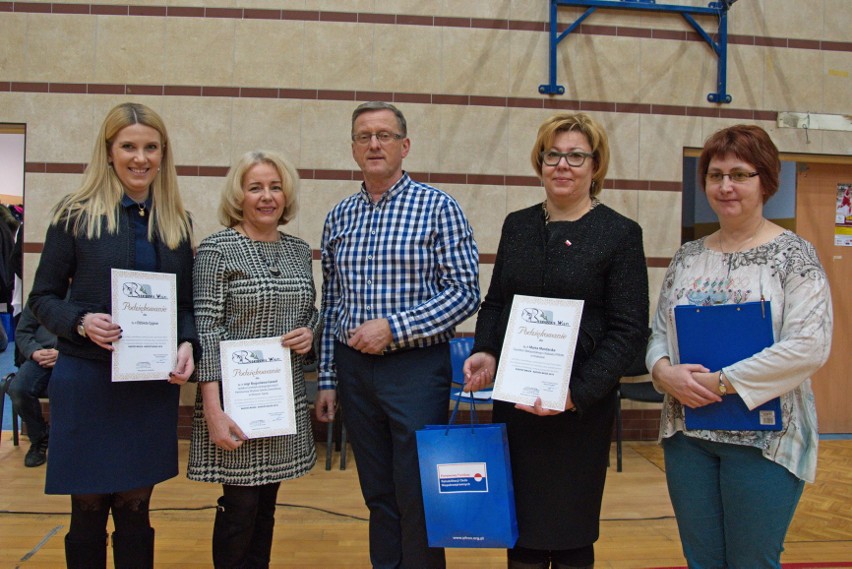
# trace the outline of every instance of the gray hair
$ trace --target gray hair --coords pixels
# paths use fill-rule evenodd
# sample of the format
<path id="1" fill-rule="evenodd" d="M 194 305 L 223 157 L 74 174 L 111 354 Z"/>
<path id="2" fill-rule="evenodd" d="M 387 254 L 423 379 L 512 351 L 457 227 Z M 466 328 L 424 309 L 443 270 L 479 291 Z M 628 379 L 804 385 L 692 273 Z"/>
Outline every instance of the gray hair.
<path id="1" fill-rule="evenodd" d="M 392 104 L 380 101 L 371 101 L 360 104 L 353 112 L 352 117 L 352 133 L 354 136 L 354 125 L 357 117 L 366 112 L 386 110 L 393 112 L 397 120 L 401 135 L 407 138 L 407 125 L 406 120 L 402 112 Z"/>

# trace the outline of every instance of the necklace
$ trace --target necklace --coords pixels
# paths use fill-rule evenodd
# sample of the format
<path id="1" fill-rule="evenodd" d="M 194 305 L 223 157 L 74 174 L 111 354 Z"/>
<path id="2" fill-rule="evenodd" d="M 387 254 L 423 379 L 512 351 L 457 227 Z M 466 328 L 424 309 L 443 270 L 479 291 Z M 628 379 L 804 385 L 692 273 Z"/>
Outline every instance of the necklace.
<path id="1" fill-rule="evenodd" d="M 141 217 L 145 217 L 146 213 L 146 207 L 144 202 L 139 203 L 138 201 L 136 204 L 138 208 L 138 215 Z"/>
<path id="2" fill-rule="evenodd" d="M 282 274 L 279 266 L 280 262 L 280 239 L 273 241 L 269 241 L 254 239 L 247 234 L 244 227 L 241 224 L 234 227 L 233 229 L 254 243 L 255 250 L 259 254 L 267 268 L 271 276 L 278 277 Z M 267 255 L 267 249 L 273 257 L 271 258 Z"/>
<path id="3" fill-rule="evenodd" d="M 723 233 L 720 227 L 719 232 L 719 245 L 720 249 L 723 254 L 727 254 L 741 251 L 743 248 L 745 246 L 753 240 L 761 230 L 764 225 L 766 221 L 766 218 L 762 218 L 762 219 L 756 230 L 746 240 L 741 242 L 738 247 L 732 248 L 731 252 L 725 251 L 723 239 Z"/>
<path id="4" fill-rule="evenodd" d="M 545 224 L 550 224 L 550 216 L 549 212 L 547 208 L 547 200 L 545 199 L 542 203 L 542 207 L 544 218 Z M 591 204 L 589 208 L 589 211 L 593 210 L 596 207 L 601 203 L 597 198 L 593 197 L 591 199 Z"/>

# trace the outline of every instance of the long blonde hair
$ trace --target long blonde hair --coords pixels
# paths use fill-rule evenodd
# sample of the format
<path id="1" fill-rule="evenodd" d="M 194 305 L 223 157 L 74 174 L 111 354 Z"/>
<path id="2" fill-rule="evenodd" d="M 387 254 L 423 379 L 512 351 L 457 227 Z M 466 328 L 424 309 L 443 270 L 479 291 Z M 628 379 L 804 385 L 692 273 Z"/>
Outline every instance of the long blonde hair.
<path id="1" fill-rule="evenodd" d="M 109 161 L 109 150 L 117 134 L 125 127 L 138 124 L 150 127 L 158 131 L 162 140 L 163 156 L 160 168 L 151 185 L 152 198 L 151 219 L 148 228 L 148 239 L 153 241 L 155 230 L 158 239 L 171 249 L 176 249 L 182 241 L 191 241 L 191 227 L 189 217 L 182 203 L 178 187 L 177 176 L 171 146 L 163 120 L 156 112 L 144 105 L 136 103 L 123 103 L 111 109 L 104 120 L 96 139 L 91 160 L 86 168 L 80 188 L 63 199 L 54 209 L 51 224 L 58 224 L 64 222 L 67 229 L 73 222 L 73 232 L 79 236 L 84 235 L 90 239 L 99 238 L 104 225 L 108 233 L 116 233 L 118 229 L 118 212 L 124 192 L 124 188 Z"/>

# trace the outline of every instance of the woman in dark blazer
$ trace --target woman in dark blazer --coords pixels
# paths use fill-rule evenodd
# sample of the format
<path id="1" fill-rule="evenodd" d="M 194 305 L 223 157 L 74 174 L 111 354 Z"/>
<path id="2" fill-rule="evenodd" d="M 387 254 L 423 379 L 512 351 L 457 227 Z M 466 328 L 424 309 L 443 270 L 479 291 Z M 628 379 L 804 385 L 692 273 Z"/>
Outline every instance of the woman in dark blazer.
<path id="1" fill-rule="evenodd" d="M 46 478 L 47 494 L 71 494 L 71 525 L 65 540 L 67 567 L 94 569 L 106 567 L 106 521 L 111 512 L 114 521 L 113 554 L 116 568 L 153 567 L 154 531 L 149 522 L 149 503 L 154 484 L 177 475 L 177 417 L 180 386 L 193 374 L 198 347 L 192 305 L 192 242 L 190 221 L 180 199 L 170 143 L 163 120 L 145 105 L 126 103 L 113 108 L 102 123 L 81 187 L 55 206 L 28 304 L 43 325 L 57 335 L 59 355 L 50 384 L 51 414 L 50 457 Z M 111 382 L 112 343 L 120 339 L 122 331 L 111 319 L 111 271 L 115 268 L 176 274 L 178 344 L 177 359 L 168 381 Z"/>
<path id="2" fill-rule="evenodd" d="M 648 282 L 640 225 L 598 202 L 596 196 L 600 193 L 608 167 L 609 152 L 606 134 L 599 124 L 583 113 L 557 115 L 542 123 L 532 151 L 532 163 L 545 188 L 545 202 L 510 214 L 504 222 L 490 287 L 478 314 L 474 352 L 463 367 L 468 390 L 477 390 L 493 381 L 505 334 L 514 294 L 585 301 L 565 411 L 542 409 L 540 397 L 533 406 L 495 401 L 493 421 L 507 424 L 519 530 L 518 543 L 508 551 L 509 568 L 593 568 L 600 513 L 615 407 L 615 394 L 619 379 L 646 343 L 648 316 Z"/>

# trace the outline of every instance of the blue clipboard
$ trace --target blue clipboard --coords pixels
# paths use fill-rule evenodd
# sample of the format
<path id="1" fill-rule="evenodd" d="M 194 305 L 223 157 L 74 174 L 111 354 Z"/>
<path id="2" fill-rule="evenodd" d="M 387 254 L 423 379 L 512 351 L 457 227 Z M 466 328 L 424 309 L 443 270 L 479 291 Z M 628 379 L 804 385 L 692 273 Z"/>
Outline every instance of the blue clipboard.
<path id="1" fill-rule="evenodd" d="M 698 363 L 714 371 L 752 356 L 774 343 L 770 301 L 747 302 L 749 303 L 706 306 L 681 305 L 674 308 L 675 324 L 681 363 Z M 777 397 L 750 411 L 740 396 L 734 394 L 723 397 L 721 402 L 694 409 L 684 407 L 684 418 L 687 429 L 750 431 L 782 430 L 781 400 Z"/>

